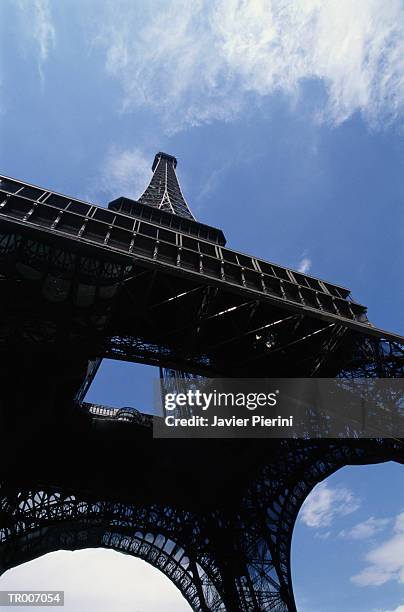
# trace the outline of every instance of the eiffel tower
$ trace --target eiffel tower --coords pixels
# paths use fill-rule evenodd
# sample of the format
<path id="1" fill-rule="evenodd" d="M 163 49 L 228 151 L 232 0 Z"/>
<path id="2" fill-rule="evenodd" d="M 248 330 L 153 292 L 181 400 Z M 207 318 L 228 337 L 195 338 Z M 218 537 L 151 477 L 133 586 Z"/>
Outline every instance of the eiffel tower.
<path id="1" fill-rule="evenodd" d="M 164 153 L 156 154 L 151 182 L 138 201 L 120 197 L 104 208 L 8 177 L 0 177 L 0 285 L 2 289 L 0 328 L 1 377 L 0 408 L 1 444 L 0 467 L 0 573 L 53 550 L 107 547 L 139 557 L 161 570 L 178 588 L 195 612 L 295 612 L 290 559 L 292 531 L 301 505 L 315 485 L 343 466 L 404 460 L 402 439 L 386 438 L 227 440 L 153 439 L 151 416 L 135 410 L 90 404 L 83 401 L 102 357 L 158 366 L 165 381 L 189 376 L 220 377 L 289 377 L 396 378 L 404 375 L 404 338 L 371 325 L 365 307 L 352 300 L 348 289 L 227 248 L 223 231 L 196 221 L 181 191 L 176 173 L 177 159 Z"/>

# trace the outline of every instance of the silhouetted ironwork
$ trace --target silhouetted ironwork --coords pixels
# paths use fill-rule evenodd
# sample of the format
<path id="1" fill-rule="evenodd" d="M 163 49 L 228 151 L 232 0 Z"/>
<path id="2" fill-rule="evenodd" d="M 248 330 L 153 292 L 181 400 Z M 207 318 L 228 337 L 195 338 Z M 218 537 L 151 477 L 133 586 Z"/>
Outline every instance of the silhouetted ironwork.
<path id="1" fill-rule="evenodd" d="M 186 218 L 195 219 L 182 193 L 176 174 L 177 159 L 174 157 L 161 152 L 156 155 L 152 168 L 153 172 L 153 176 L 148 187 L 138 200 L 143 204 L 146 204 L 178 215 Z"/>
<path id="2" fill-rule="evenodd" d="M 222 231 L 195 221 L 178 184 L 175 158 L 159 152 L 154 160 L 152 181 L 138 202 L 122 197 L 103 208 L 10 178 L 0 177 L 0 285 L 2 289 L 0 335 L 1 371 L 0 412 L 2 439 L 0 466 L 0 572 L 52 550 L 102 546 L 133 554 L 156 566 L 174 582 L 195 611 L 295 612 L 290 566 L 290 549 L 293 526 L 303 501 L 316 484 L 344 465 L 404 460 L 401 439 L 282 440 L 153 440 L 150 417 L 130 408 L 118 409 L 84 403 L 85 394 L 103 357 L 160 366 L 165 385 L 174 385 L 179 377 L 402 377 L 404 373 L 404 338 L 374 327 L 368 320 L 365 307 L 353 301 L 346 288 L 228 249 Z"/>

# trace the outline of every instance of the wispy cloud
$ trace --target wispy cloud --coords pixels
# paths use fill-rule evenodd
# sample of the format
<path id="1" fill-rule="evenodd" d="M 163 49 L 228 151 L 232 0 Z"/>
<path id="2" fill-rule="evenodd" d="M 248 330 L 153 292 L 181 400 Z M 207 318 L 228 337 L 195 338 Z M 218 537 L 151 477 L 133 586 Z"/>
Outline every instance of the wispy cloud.
<path id="1" fill-rule="evenodd" d="M 299 263 L 298 270 L 300 272 L 304 274 L 308 272 L 310 269 L 312 265 L 312 262 L 310 258 L 306 257 L 302 257 L 302 258 Z"/>
<path id="2" fill-rule="evenodd" d="M 37 66 L 42 84 L 44 80 L 43 66 L 48 58 L 50 49 L 55 46 L 56 32 L 51 13 L 49 0 L 19 0 L 19 6 L 25 25 L 25 31 L 26 35 L 32 38 L 36 44 L 38 49 Z"/>
<path id="3" fill-rule="evenodd" d="M 375 608 L 370 612 L 404 612 L 404 605 L 402 604 L 400 605 L 398 605 L 393 611 L 392 609 L 386 610 L 384 607 L 383 609 L 379 608 Z"/>
<path id="4" fill-rule="evenodd" d="M 364 539 L 370 538 L 384 530 L 389 523 L 390 523 L 390 519 L 386 518 L 382 518 L 378 519 L 374 517 L 371 517 L 365 521 L 357 524 L 349 530 L 344 530 L 340 531 L 339 536 L 341 537 L 359 540 Z"/>
<path id="5" fill-rule="evenodd" d="M 383 609 L 379 608 L 375 608 L 370 612 L 404 612 L 404 606 L 403 604 L 399 604 L 393 611 L 392 609 L 386 610 L 384 607 Z"/>
<path id="6" fill-rule="evenodd" d="M 224 175 L 229 169 L 233 165 L 238 161 L 233 159 L 229 159 L 219 167 L 214 169 L 209 176 L 205 179 L 203 187 L 199 193 L 197 197 L 198 200 L 202 200 L 210 195 L 215 190 L 222 180 Z"/>
<path id="7" fill-rule="evenodd" d="M 300 85 L 308 80 L 316 79 L 324 83 L 325 103 L 317 112 L 317 117 L 337 125 L 359 110 L 374 127 L 402 118 L 404 103 L 404 7 L 400 0 L 384 3 L 377 0 L 364 0 L 360 3 L 349 0 L 257 0 L 250 2 L 235 0 L 220 0 L 215 3 L 204 0 L 161 0 L 152 4 L 122 0 L 119 12 L 113 2 L 108 16 L 104 12 L 99 20 L 97 42 L 105 49 L 105 67 L 109 74 L 121 81 L 124 92 L 124 108 L 128 109 L 142 105 L 155 107 L 172 130 L 213 120 L 231 120 L 248 104 L 277 92 L 286 93 L 293 104 L 299 97 Z"/>
<path id="8" fill-rule="evenodd" d="M 325 540 L 330 538 L 332 532 L 331 531 L 327 531 L 325 532 L 317 532 L 315 533 L 315 537 L 319 539 Z"/>
<path id="9" fill-rule="evenodd" d="M 153 154 L 147 154 L 139 148 L 127 149 L 121 149 L 116 146 L 112 146 L 109 151 L 103 163 L 100 180 L 97 180 L 98 188 L 109 196 L 115 198 L 121 196 L 137 199 L 142 194 L 151 178 L 151 165 L 154 157 Z"/>
<path id="10" fill-rule="evenodd" d="M 359 586 L 379 586 L 389 581 L 396 581 L 404 584 L 404 511 L 397 516 L 394 526 L 392 536 L 387 540 L 370 551 L 364 559 L 369 563 L 362 571 L 352 577 L 350 581 Z"/>
<path id="11" fill-rule="evenodd" d="M 359 499 L 355 497 L 351 491 L 343 487 L 330 488 L 327 483 L 323 482 L 316 486 L 304 503 L 301 510 L 300 519 L 307 527 L 317 528 L 329 526 L 336 517 L 348 515 L 358 509 L 360 505 Z"/>

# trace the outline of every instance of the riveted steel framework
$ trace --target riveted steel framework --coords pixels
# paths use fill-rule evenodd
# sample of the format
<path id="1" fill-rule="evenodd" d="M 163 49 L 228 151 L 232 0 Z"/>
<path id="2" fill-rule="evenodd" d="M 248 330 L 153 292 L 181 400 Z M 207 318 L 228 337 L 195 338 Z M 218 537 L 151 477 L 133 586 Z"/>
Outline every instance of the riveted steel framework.
<path id="1" fill-rule="evenodd" d="M 149 185 L 143 194 L 139 198 L 139 202 L 188 218 L 195 219 L 182 193 L 176 174 L 177 159 L 174 157 L 161 152 L 156 155 L 152 168 L 153 175 Z"/>
<path id="2" fill-rule="evenodd" d="M 344 465 L 403 460 L 403 441 L 391 439 L 357 440 L 152 440 L 151 418 L 132 409 L 115 409 L 82 402 L 102 357 L 159 365 L 167 384 L 181 376 L 300 377 L 402 377 L 404 373 L 404 339 L 376 328 L 368 321 L 365 307 L 353 301 L 347 289 L 229 249 L 220 230 L 196 222 L 181 192 L 175 172 L 176 159 L 160 152 L 154 162 L 152 180 L 139 202 L 121 198 L 102 208 L 6 177 L 0 182 L 0 285 L 2 289 L 0 337 L 1 370 L 0 417 L 5 440 L 0 452 L 0 571 L 52 550 L 93 546 L 111 547 L 145 559 L 166 574 L 177 586 L 195 611 L 295 612 L 290 569 L 291 531 L 302 503 L 313 486 Z"/>

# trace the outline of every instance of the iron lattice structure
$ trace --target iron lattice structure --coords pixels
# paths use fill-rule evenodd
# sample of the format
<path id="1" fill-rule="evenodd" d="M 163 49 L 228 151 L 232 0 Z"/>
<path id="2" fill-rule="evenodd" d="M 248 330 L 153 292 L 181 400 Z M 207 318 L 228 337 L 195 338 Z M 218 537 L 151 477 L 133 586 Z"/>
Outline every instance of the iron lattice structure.
<path id="1" fill-rule="evenodd" d="M 141 203 L 176 214 L 182 217 L 194 220 L 194 217 L 182 193 L 176 173 L 177 161 L 175 157 L 162 153 L 158 153 L 155 158 L 152 168 L 153 176 L 147 188 L 139 199 Z"/>
<path id="2" fill-rule="evenodd" d="M 3 176 L 0 185 L 0 284 L 3 289 L 1 304 L 0 349 L 2 359 L 0 406 L 2 445 L 0 451 L 0 571 L 53 550 L 98 546 L 109 547 L 140 557 L 163 571 L 177 586 L 195 611 L 295 612 L 290 566 L 292 528 L 304 499 L 316 484 L 344 465 L 404 460 L 401 439 L 284 440 L 153 440 L 150 417 L 131 409 L 117 409 L 86 404 L 83 400 L 102 357 L 159 365 L 166 384 L 174 384 L 179 376 L 246 377 L 403 377 L 404 338 L 376 328 L 368 320 L 365 307 L 352 300 L 348 289 L 227 248 L 222 231 L 196 222 L 181 192 L 175 172 L 176 159 L 160 152 L 154 161 L 152 182 L 138 201 L 118 197 L 106 209 Z"/>

